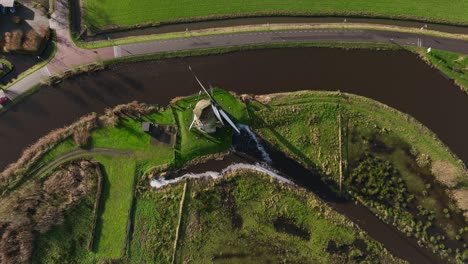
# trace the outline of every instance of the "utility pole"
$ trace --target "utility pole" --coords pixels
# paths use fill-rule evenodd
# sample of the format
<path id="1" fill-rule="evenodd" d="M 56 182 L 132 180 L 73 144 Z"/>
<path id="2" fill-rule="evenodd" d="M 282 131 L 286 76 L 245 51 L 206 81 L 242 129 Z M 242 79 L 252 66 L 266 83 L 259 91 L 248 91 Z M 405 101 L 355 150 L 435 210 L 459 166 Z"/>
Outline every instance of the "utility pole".
<path id="1" fill-rule="evenodd" d="M 339 191 L 341 195 L 342 189 L 343 175 L 342 156 L 342 138 L 341 117 L 341 113 L 339 113 L 337 118 L 338 120 L 338 129 L 339 147 L 339 176 L 340 174 L 339 183 Z"/>

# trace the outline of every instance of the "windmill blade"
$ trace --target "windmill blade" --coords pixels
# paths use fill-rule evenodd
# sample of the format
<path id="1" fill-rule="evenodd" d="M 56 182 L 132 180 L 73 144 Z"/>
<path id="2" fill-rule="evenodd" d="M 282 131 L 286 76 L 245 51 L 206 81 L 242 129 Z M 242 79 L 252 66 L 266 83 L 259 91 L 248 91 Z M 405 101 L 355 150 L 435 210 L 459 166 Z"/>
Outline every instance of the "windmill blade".
<path id="1" fill-rule="evenodd" d="M 221 115 L 234 130 L 239 134 L 240 134 L 240 130 L 238 128 L 235 124 L 222 109 L 219 109 L 219 111 Z"/>
<path id="2" fill-rule="evenodd" d="M 210 97 L 210 99 L 214 101 L 214 99 L 211 95 L 203 85 L 201 82 L 192 70 L 191 66 L 189 66 L 189 69 L 192 74 L 198 83 L 202 88 L 206 94 Z"/>
<path id="3" fill-rule="evenodd" d="M 195 118 L 193 118 L 193 120 L 190 125 L 189 128 L 189 132 L 191 130 L 195 122 Z"/>
<path id="4" fill-rule="evenodd" d="M 217 107 L 213 104 L 211 104 L 213 111 L 218 120 L 220 121 L 223 126 L 224 126 L 224 123 L 221 116 L 220 117 L 220 113 Z"/>

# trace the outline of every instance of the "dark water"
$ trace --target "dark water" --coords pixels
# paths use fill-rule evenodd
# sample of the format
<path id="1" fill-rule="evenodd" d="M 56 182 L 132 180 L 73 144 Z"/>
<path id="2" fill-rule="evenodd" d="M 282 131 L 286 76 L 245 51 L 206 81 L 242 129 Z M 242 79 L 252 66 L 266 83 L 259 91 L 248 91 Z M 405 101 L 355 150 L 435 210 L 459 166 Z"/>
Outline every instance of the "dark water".
<path id="1" fill-rule="evenodd" d="M 243 18 L 225 19 L 209 21 L 203 21 L 187 23 L 178 23 L 168 24 L 152 27 L 147 27 L 99 34 L 92 37 L 86 37 L 85 41 L 92 41 L 112 39 L 153 34 L 159 34 L 173 32 L 179 32 L 187 30 L 198 30 L 210 28 L 214 28 L 249 25 L 270 24 L 289 24 L 312 23 L 335 23 L 340 26 L 346 18 L 346 23 L 363 23 L 370 24 L 391 25 L 410 28 L 420 28 L 427 25 L 427 29 L 460 34 L 468 34 L 468 26 L 457 26 L 402 20 L 367 18 L 349 17 L 253 17 L 249 18 Z M 79 26 L 79 19 L 73 23 Z"/>
<path id="2" fill-rule="evenodd" d="M 171 59 L 114 66 L 109 70 L 73 78 L 53 87 L 46 87 L 0 116 L 0 167 L 4 167 L 18 158 L 23 149 L 51 130 L 68 124 L 85 114 L 91 112 L 102 112 L 106 108 L 134 100 L 165 105 L 175 96 L 184 96 L 198 92 L 198 88 L 187 68 L 190 64 L 202 80 L 208 84 L 241 93 L 263 94 L 267 93 L 302 90 L 339 90 L 372 98 L 410 114 L 434 131 L 466 164 L 468 160 L 468 122 L 465 122 L 468 115 L 468 96 L 441 75 L 436 69 L 432 69 L 414 55 L 405 51 L 391 51 L 347 50 L 319 48 L 300 48 L 298 49 L 277 49 L 243 52 L 202 57 Z"/>

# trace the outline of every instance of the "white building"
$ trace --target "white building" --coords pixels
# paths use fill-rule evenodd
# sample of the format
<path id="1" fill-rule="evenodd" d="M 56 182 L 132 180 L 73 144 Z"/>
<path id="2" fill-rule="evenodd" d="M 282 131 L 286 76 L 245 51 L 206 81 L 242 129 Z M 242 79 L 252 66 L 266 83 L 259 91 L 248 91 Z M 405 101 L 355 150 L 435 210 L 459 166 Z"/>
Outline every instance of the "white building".
<path id="1" fill-rule="evenodd" d="M 7 7 L 13 7 L 14 5 L 14 0 L 0 0 L 0 6 Z"/>

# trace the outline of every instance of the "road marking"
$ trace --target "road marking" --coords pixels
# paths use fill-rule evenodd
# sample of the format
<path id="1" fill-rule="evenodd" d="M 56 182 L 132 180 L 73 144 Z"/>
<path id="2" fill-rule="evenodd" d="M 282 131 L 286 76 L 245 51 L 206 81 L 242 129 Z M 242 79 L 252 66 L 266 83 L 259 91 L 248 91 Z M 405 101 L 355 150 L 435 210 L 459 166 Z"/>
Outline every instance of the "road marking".
<path id="1" fill-rule="evenodd" d="M 114 58 L 117 58 L 121 56 L 119 53 L 120 46 L 114 46 L 113 48 L 114 54 Z"/>
<path id="2" fill-rule="evenodd" d="M 49 69 L 48 70 L 48 66 L 45 66 L 44 68 L 46 72 L 49 76 L 53 76 L 52 75 Z"/>

